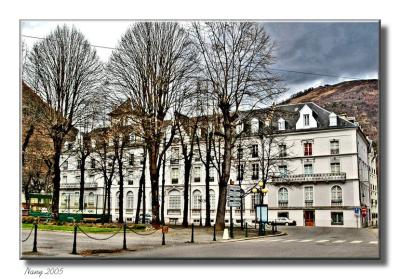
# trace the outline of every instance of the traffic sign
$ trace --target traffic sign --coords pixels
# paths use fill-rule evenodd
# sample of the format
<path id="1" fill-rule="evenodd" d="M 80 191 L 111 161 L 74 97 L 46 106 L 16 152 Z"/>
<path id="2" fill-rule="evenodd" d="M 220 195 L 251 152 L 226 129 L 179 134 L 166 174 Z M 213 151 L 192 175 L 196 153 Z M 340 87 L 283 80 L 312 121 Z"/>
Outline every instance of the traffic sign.
<path id="1" fill-rule="evenodd" d="M 364 206 L 361 210 L 362 215 L 364 218 L 367 214 L 367 208 L 365 207 Z"/>
<path id="2" fill-rule="evenodd" d="M 241 203 L 241 188 L 240 186 L 230 185 L 228 189 L 228 206 L 236 207 L 240 207 Z"/>
<path id="3" fill-rule="evenodd" d="M 358 216 L 359 216 L 360 212 L 360 209 L 358 208 L 354 208 L 354 214 Z"/>

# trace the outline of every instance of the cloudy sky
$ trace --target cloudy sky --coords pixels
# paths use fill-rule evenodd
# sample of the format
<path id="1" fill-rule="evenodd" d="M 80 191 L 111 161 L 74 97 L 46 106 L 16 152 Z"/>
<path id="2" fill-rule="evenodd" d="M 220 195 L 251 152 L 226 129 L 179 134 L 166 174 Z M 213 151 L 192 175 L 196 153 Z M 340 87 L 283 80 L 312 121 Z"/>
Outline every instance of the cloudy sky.
<path id="1" fill-rule="evenodd" d="M 307 88 L 327 84 L 332 84 L 351 79 L 363 79 L 378 78 L 379 56 L 379 22 L 373 22 L 293 22 L 280 22 L 275 21 L 261 23 L 276 45 L 275 55 L 277 61 L 272 67 L 273 72 L 280 74 L 289 90 L 288 95 Z M 75 25 L 87 38 L 93 45 L 109 47 L 114 47 L 118 44 L 118 40 L 132 22 L 128 21 L 22 21 L 21 25 L 21 35 L 44 37 L 59 24 Z M 97 47 L 97 51 L 101 59 L 106 62 L 111 53 L 111 49 Z M 30 38 L 22 36 L 22 40 L 30 47 L 39 39 Z"/>

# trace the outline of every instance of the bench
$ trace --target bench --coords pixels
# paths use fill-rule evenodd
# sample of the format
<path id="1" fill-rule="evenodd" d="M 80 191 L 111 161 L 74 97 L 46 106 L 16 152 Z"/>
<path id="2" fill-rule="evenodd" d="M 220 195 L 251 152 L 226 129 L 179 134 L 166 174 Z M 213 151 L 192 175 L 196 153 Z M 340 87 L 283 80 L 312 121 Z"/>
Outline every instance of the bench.
<path id="1" fill-rule="evenodd" d="M 95 223 L 101 219 L 97 218 L 83 218 L 83 222 L 86 223 Z"/>

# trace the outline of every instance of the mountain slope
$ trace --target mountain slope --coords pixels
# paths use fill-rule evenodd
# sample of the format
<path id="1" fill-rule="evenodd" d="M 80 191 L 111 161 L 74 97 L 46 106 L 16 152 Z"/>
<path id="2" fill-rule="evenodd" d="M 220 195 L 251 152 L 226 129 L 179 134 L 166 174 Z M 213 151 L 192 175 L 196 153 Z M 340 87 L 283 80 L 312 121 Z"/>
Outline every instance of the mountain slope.
<path id="1" fill-rule="evenodd" d="M 308 89 L 293 95 L 287 100 L 282 103 L 285 104 L 291 104 L 307 102 L 314 102 L 319 105 L 330 111 L 333 111 L 338 114 L 345 114 L 348 116 L 354 116 L 357 122 L 359 122 L 364 133 L 376 143 L 377 145 L 379 136 L 378 130 L 379 128 L 379 97 L 378 80 L 375 79 L 371 80 L 364 80 L 348 81 L 332 85 L 327 85 Z"/>

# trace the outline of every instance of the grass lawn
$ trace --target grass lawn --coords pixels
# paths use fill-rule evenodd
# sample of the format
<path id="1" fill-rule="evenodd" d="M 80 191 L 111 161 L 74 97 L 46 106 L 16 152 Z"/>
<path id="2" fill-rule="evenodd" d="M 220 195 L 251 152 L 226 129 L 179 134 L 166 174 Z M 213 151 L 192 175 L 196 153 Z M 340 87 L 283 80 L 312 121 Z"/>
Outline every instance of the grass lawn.
<path id="1" fill-rule="evenodd" d="M 38 226 L 38 230 L 51 231 L 60 231 L 73 232 L 74 230 L 74 226 L 70 225 L 57 225 L 43 224 L 39 224 Z M 91 233 L 104 233 L 115 232 L 119 230 L 119 228 L 107 228 L 92 226 L 85 226 L 83 223 L 82 225 L 78 225 L 86 232 Z M 23 223 L 22 226 L 23 229 L 31 229 L 33 226 L 33 224 L 25 223 Z M 135 230 L 142 231 L 145 229 L 142 227 L 137 227 L 139 228 L 135 228 Z M 129 232 L 129 230 L 126 231 Z"/>

